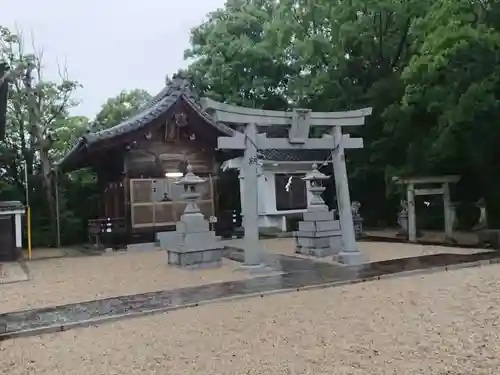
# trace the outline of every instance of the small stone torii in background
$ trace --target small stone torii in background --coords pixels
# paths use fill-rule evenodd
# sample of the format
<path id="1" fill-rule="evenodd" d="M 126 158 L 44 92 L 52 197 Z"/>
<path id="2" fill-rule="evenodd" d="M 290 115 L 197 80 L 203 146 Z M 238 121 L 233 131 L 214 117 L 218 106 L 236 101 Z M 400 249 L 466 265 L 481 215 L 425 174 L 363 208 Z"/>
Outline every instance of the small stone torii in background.
<path id="1" fill-rule="evenodd" d="M 409 242 L 416 242 L 417 238 L 416 213 L 415 206 L 415 196 L 440 195 L 443 197 L 444 209 L 444 217 L 445 239 L 450 242 L 454 241 L 453 231 L 456 217 L 455 205 L 452 203 L 450 195 L 450 183 L 456 183 L 460 180 L 460 176 L 451 175 L 447 176 L 421 177 L 404 178 L 396 177 L 392 180 L 397 184 L 406 186 L 406 201 L 402 202 L 402 211 L 399 215 L 407 216 L 407 219 L 399 220 L 401 225 L 408 235 Z M 417 185 L 435 185 L 439 184 L 440 188 L 416 188 Z"/>
<path id="2" fill-rule="evenodd" d="M 342 134 L 341 126 L 359 126 L 364 125 L 366 116 L 371 115 L 372 108 L 341 112 L 313 112 L 307 109 L 296 109 L 289 111 L 262 110 L 230 105 L 214 101 L 208 98 L 202 98 L 202 106 L 204 110 L 213 112 L 214 119 L 219 122 L 244 125 L 245 129 L 243 133 L 235 131 L 233 137 L 218 137 L 218 149 L 244 150 L 244 156 L 240 176 L 243 180 L 243 187 L 242 208 L 245 234 L 244 241 L 244 265 L 248 267 L 261 267 L 261 250 L 259 246 L 258 213 L 258 195 L 257 191 L 259 160 L 259 150 L 274 149 L 290 150 L 305 149 L 314 149 L 331 150 L 340 222 L 342 233 L 343 250 L 338 254 L 338 260 L 345 264 L 359 264 L 365 262 L 365 257 L 359 251 L 357 247 L 353 222 L 344 150 L 363 147 L 363 140 L 359 138 L 351 138 L 346 134 Z M 288 138 L 268 138 L 265 133 L 258 133 L 257 126 L 261 127 L 278 126 L 290 126 Z M 326 134 L 321 138 L 309 138 L 310 126 L 319 126 L 331 128 L 331 134 Z"/>

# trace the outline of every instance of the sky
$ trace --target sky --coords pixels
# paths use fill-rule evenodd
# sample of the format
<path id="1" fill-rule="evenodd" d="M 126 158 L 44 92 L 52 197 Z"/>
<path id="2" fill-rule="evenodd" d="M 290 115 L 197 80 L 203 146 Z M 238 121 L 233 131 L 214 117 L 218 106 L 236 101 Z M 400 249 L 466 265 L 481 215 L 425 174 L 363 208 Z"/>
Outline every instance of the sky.
<path id="1" fill-rule="evenodd" d="M 71 113 L 93 117 L 108 98 L 117 95 L 120 91 L 138 88 L 145 89 L 154 95 L 163 88 L 166 75 L 173 75 L 178 69 L 187 65 L 183 58 L 184 49 L 189 48 L 190 30 L 204 21 L 208 13 L 224 5 L 225 0 L 6 0 L 0 0 L 0 25 L 21 30 L 31 46 L 31 33 L 35 46 L 43 49 L 44 59 L 44 76 L 48 79 L 58 79 L 59 66 L 66 66 L 69 79 L 78 81 L 84 87 L 77 92 L 76 98 L 82 103 Z"/>

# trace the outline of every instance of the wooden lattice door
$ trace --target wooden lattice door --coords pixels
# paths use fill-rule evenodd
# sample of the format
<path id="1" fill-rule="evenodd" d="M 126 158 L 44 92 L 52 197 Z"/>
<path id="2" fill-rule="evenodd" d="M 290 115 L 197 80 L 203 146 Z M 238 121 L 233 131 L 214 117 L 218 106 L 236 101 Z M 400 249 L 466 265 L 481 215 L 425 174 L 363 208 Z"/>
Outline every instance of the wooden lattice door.
<path id="1" fill-rule="evenodd" d="M 161 179 L 130 179 L 131 224 L 133 228 L 142 228 L 167 226 L 175 224 L 180 218 L 187 203 L 182 197 L 184 191 L 182 186 L 175 184 L 176 179 L 168 178 Z M 198 187 L 201 195 L 197 203 L 201 211 L 207 219 L 215 215 L 214 208 L 212 179 L 208 177 L 205 183 Z"/>

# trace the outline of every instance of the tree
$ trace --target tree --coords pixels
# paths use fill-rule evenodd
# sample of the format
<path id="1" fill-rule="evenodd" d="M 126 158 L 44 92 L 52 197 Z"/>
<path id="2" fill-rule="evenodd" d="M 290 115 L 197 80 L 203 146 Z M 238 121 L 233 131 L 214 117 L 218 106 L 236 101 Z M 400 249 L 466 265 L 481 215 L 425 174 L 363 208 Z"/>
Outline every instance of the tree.
<path id="1" fill-rule="evenodd" d="M 152 99 L 152 97 L 147 91 L 140 89 L 136 89 L 131 91 L 123 91 L 115 97 L 109 98 L 101 108 L 100 112 L 97 114 L 93 123 L 92 130 L 96 131 L 109 128 L 116 125 L 132 116 Z"/>
<path id="2" fill-rule="evenodd" d="M 423 170 L 436 173 L 451 172 L 460 174 L 471 183 L 467 195 L 472 198 L 484 197 L 488 205 L 491 219 L 500 224 L 500 161 L 497 150 L 500 143 L 500 128 L 493 119 L 500 117 L 500 105 L 497 99 L 500 93 L 500 25 L 499 21 L 500 7 L 497 2 L 461 0 L 443 0 L 435 4 L 431 12 L 421 20 L 422 36 L 421 47 L 403 73 L 405 87 L 404 98 L 387 113 L 395 124 L 392 128 L 396 138 L 406 146 L 398 159 L 412 171 Z"/>
<path id="3" fill-rule="evenodd" d="M 374 114 L 369 119 L 367 125 L 357 132 L 365 139 L 365 148 L 349 155 L 348 160 L 354 196 L 375 216 L 382 211 L 393 217 L 382 199 L 387 191 L 386 175 L 392 172 L 390 165 L 394 145 L 385 132 L 382 114 L 388 106 L 400 101 L 404 93 L 404 84 L 400 75 L 421 43 L 418 22 L 428 11 L 433 2 L 429 0 L 391 0 L 335 2 L 326 0 L 228 1 L 225 8 L 211 14 L 208 21 L 192 31 L 191 47 L 186 56 L 194 59 L 188 69 L 201 93 L 211 95 L 220 100 L 242 105 L 273 109 L 282 109 L 292 106 L 309 108 L 319 111 L 336 111 L 369 106 L 374 107 Z M 366 191 L 365 186 L 371 186 L 370 191 Z"/>
<path id="4" fill-rule="evenodd" d="M 291 76 L 297 73 L 287 61 L 286 51 L 274 44 L 269 34 L 269 28 L 276 10 L 276 2 L 268 0 L 229 0 L 224 8 L 211 13 L 207 21 L 192 31 L 191 38 L 191 48 L 186 51 L 185 57 L 192 60 L 188 70 L 194 84 L 200 93 L 208 94 L 218 100 L 226 101 L 242 105 L 273 109 L 287 109 L 288 102 L 284 92 Z"/>
<path id="5" fill-rule="evenodd" d="M 45 193 L 45 200 L 49 209 L 50 220 L 54 234 L 55 230 L 54 226 L 56 213 L 54 189 L 52 175 L 53 156 L 51 152 L 55 139 L 56 130 L 60 123 L 68 117 L 68 110 L 77 103 L 71 97 L 79 86 L 77 82 L 69 80 L 65 72 L 61 70 L 59 82 L 48 81 L 44 79 L 42 66 L 43 52 L 33 47 L 33 53 L 26 52 L 24 40 L 20 34 L 13 33 L 6 28 L 0 26 L 0 59 L 6 61 L 13 69 L 9 78 L 11 87 L 8 100 L 7 115 L 8 128 L 5 143 L 4 157 L 13 163 L 8 168 L 7 174 L 13 181 L 18 188 L 22 189 L 24 177 L 22 167 L 25 162 L 29 176 L 37 175 L 41 177 L 42 186 Z"/>
<path id="6" fill-rule="evenodd" d="M 58 161 L 68 154 L 82 136 L 84 136 L 88 131 L 90 127 L 90 120 L 84 116 L 72 116 L 59 120 L 56 124 L 55 122 L 52 135 L 53 141 L 49 154 L 50 154 L 50 159 L 54 161 Z"/>

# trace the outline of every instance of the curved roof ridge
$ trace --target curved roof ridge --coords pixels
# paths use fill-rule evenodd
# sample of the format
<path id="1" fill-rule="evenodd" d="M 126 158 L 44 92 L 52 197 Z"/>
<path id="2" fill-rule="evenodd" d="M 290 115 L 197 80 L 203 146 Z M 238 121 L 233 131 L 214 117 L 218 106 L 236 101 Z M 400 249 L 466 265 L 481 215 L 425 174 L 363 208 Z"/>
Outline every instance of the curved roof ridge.
<path id="1" fill-rule="evenodd" d="M 155 119 L 170 107 L 181 94 L 187 82 L 175 78 L 168 82 L 166 86 L 145 105 L 136 112 L 136 114 L 110 128 L 101 130 L 97 132 L 87 134 L 84 136 L 90 144 L 98 140 L 110 138 L 117 135 L 138 129 L 147 123 Z"/>
<path id="2" fill-rule="evenodd" d="M 235 132 L 227 125 L 214 121 L 213 117 L 203 110 L 200 105 L 196 93 L 192 89 L 189 80 L 181 74 L 175 74 L 172 79 L 167 79 L 165 87 L 147 103 L 132 116 L 116 125 L 110 128 L 101 130 L 96 132 L 90 132 L 81 137 L 77 143 L 65 157 L 57 163 L 60 166 L 67 164 L 85 149 L 95 143 L 109 139 L 138 130 L 157 119 L 164 114 L 182 97 L 187 104 L 201 117 L 211 126 L 212 126 L 224 135 L 231 135 Z"/>

